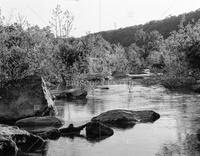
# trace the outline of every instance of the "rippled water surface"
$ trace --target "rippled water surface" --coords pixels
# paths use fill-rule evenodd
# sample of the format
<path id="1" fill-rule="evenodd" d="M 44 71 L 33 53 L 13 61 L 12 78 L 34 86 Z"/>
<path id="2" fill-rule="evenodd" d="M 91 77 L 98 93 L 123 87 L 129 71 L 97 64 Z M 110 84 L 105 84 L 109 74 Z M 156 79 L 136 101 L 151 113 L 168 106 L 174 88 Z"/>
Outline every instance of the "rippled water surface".
<path id="1" fill-rule="evenodd" d="M 121 155 L 128 156 L 199 156 L 200 154 L 198 151 L 194 151 L 191 143 L 186 139 L 189 134 L 195 133 L 198 128 L 200 128 L 200 95 L 191 93 L 183 93 L 171 92 L 159 86 L 149 87 L 145 87 L 136 83 L 133 87 L 131 92 L 128 91 L 128 87 L 125 85 L 115 85 L 109 86 L 110 90 L 104 90 L 96 89 L 93 93 L 89 93 L 88 100 L 71 102 L 57 101 L 56 106 L 59 112 L 58 116 L 66 120 L 66 125 L 73 123 L 77 126 L 84 124 L 89 121 L 92 117 L 108 110 L 122 108 L 120 109 L 143 110 L 153 110 L 157 112 L 161 115 L 161 118 L 154 123 L 144 124 L 138 124 L 130 129 L 114 129 L 114 135 L 104 140 L 97 142 L 90 142 L 83 138 L 61 138 L 58 140 L 49 142 L 45 155 L 50 156 L 123 156 Z"/>

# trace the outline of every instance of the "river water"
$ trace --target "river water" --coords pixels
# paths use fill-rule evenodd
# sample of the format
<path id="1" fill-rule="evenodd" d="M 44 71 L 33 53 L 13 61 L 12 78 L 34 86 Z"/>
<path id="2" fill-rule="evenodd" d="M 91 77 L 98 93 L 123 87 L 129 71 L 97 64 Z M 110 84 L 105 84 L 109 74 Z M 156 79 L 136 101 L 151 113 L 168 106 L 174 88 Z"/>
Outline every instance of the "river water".
<path id="1" fill-rule="evenodd" d="M 196 149 L 196 145 L 191 141 L 187 139 L 191 134 L 195 133 L 198 128 L 200 128 L 200 95 L 192 93 L 181 92 L 171 92 L 159 86 L 146 87 L 136 83 L 132 88 L 130 93 L 127 85 L 110 85 L 108 90 L 95 89 L 94 91 L 89 93 L 87 100 L 83 101 L 68 102 L 62 101 L 56 101 L 56 106 L 58 110 L 58 116 L 62 118 L 66 121 L 66 125 L 73 122 L 75 126 L 78 126 L 87 123 L 91 118 L 99 114 L 108 110 L 117 109 L 144 110 L 153 110 L 162 115 L 160 119 L 153 123 L 138 124 L 129 129 L 114 129 L 114 135 L 104 140 L 97 142 L 92 142 L 88 141 L 84 138 L 64 138 L 62 137 L 55 141 L 48 141 L 47 150 L 44 155 L 51 156 L 130 156 L 199 156 L 200 152 Z"/>

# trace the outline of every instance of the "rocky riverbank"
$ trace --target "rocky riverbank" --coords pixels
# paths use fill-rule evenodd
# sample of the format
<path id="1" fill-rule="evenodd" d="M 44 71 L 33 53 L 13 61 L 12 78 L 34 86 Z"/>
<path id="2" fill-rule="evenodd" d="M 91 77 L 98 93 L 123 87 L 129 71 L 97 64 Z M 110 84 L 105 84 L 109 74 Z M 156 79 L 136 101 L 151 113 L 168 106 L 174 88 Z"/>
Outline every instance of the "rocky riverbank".
<path id="1" fill-rule="evenodd" d="M 33 116 L 49 116 L 54 115 L 56 111 L 54 105 L 54 103 L 52 99 L 49 91 L 46 86 L 46 84 L 43 78 L 39 76 L 35 75 L 31 76 L 29 76 L 22 79 L 17 80 L 9 81 L 1 88 L 0 89 L 0 122 L 3 123 L 15 123 L 17 120 Z"/>
<path id="2" fill-rule="evenodd" d="M 111 127 L 120 128 L 128 128 L 132 127 L 136 124 L 140 123 L 153 122 L 159 119 L 160 115 L 153 111 L 143 111 L 121 110 L 113 110 L 105 112 L 97 116 L 92 118 L 90 122 L 84 124 L 76 127 L 72 124 L 67 127 L 61 127 L 66 123 L 62 119 L 55 117 L 56 110 L 54 107 L 54 102 L 50 93 L 46 86 L 46 82 L 41 77 L 37 76 L 30 76 L 20 80 L 12 81 L 6 83 L 3 88 L 0 88 L 0 97 L 1 95 L 0 104 L 0 118 L 1 116 L 0 125 L 0 155 L 14 156 L 18 153 L 24 153 L 35 152 L 39 150 L 44 150 L 44 147 L 47 140 L 55 140 L 61 137 L 81 137 L 86 139 L 90 141 L 98 141 L 104 139 L 113 135 L 114 131 Z M 79 90 L 72 90 L 71 92 L 67 92 L 67 98 L 69 98 L 68 96 L 77 98 L 84 97 L 88 94 Z M 12 121 L 12 123 L 8 123 L 16 126 L 10 126 L 3 124 L 9 121 Z M 85 129 L 85 134 L 81 134 L 83 129 Z"/>

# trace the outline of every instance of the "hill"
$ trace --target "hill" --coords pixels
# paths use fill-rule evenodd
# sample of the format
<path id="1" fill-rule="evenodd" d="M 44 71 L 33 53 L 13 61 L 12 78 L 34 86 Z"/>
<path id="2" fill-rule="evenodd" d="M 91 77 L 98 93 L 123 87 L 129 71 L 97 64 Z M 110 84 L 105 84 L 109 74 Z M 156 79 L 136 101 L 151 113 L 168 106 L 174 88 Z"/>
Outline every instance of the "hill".
<path id="1" fill-rule="evenodd" d="M 135 42 L 135 34 L 137 30 L 142 29 L 147 32 L 153 31 L 156 30 L 162 34 L 164 38 L 167 38 L 170 34 L 170 32 L 178 30 L 181 22 L 183 25 L 187 25 L 189 23 L 196 23 L 200 18 L 200 9 L 197 10 L 192 12 L 191 12 L 179 15 L 180 16 L 171 16 L 166 18 L 162 20 L 155 21 L 151 21 L 143 25 L 139 25 L 123 28 L 116 30 L 104 31 L 97 33 L 102 35 L 104 39 L 111 43 L 115 43 L 115 44 L 119 43 L 124 46 L 126 47 Z"/>

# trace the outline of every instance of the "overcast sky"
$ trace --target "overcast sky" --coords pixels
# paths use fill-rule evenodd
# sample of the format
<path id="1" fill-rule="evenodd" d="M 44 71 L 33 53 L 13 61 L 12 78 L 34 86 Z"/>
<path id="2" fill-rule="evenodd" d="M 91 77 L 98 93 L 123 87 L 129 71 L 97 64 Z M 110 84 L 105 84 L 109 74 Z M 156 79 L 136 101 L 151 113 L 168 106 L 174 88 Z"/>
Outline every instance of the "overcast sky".
<path id="1" fill-rule="evenodd" d="M 27 17 L 28 21 L 33 25 L 38 25 L 42 27 L 48 25 L 51 15 L 52 9 L 56 7 L 57 4 L 60 4 L 62 9 L 67 9 L 73 13 L 75 19 L 74 22 L 74 27 L 71 35 L 76 36 L 81 36 L 86 34 L 86 32 L 96 32 L 102 30 L 106 30 L 113 29 L 145 23 L 151 20 L 155 20 L 162 19 L 170 15 L 176 15 L 190 11 L 194 11 L 200 7 L 200 0 L 0 0 L 0 5 L 2 12 L 2 14 L 8 18 L 13 18 L 15 14 L 19 13 Z"/>

